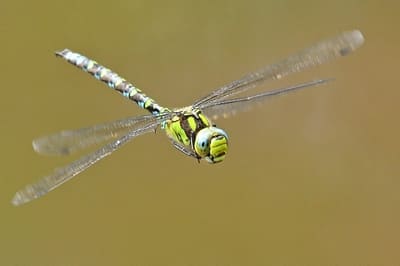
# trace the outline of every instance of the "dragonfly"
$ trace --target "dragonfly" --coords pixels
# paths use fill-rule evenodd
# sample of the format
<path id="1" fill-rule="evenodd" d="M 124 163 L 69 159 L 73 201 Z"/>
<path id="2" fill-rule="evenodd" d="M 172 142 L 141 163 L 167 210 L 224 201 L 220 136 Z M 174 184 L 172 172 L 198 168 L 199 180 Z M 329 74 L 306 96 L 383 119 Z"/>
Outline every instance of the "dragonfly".
<path id="1" fill-rule="evenodd" d="M 204 160 L 212 164 L 223 162 L 228 152 L 228 134 L 222 129 L 217 127 L 210 118 L 214 119 L 244 110 L 271 97 L 285 94 L 307 88 L 311 88 L 328 82 L 332 79 L 318 79 L 286 87 L 265 91 L 248 96 L 238 96 L 238 94 L 251 90 L 267 81 L 278 80 L 290 74 L 323 64 L 340 57 L 347 56 L 363 44 L 364 38 L 360 30 L 344 31 L 335 37 L 320 41 L 274 64 L 266 66 L 224 86 L 220 87 L 186 107 L 170 109 L 162 106 L 139 89 L 116 73 L 85 56 L 67 49 L 54 53 L 59 57 L 81 69 L 93 76 L 135 103 L 140 107 L 150 112 L 151 114 L 127 118 L 75 130 L 65 130 L 58 133 L 33 140 L 33 147 L 36 152 L 43 155 L 69 155 L 75 152 L 97 144 L 106 144 L 97 150 L 61 168 L 55 169 L 53 173 L 42 178 L 35 183 L 27 185 L 16 193 L 11 202 L 16 206 L 29 202 L 46 194 L 64 183 L 135 138 L 146 133 L 154 132 L 159 128 L 163 129 L 174 147 L 182 153 L 199 161 Z"/>

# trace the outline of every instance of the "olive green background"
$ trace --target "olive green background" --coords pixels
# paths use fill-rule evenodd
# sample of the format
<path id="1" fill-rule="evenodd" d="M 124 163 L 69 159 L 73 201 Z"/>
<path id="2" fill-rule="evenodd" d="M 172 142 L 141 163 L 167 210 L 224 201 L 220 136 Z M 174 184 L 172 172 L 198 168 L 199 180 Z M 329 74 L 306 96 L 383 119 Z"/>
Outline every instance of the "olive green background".
<path id="1" fill-rule="evenodd" d="M 106 1 L 11 1 L 2 1 L 0 21 L 1 82 L 0 113 L 1 124 L 0 233 L 0 265 L 398 265 L 400 261 L 400 165 L 399 85 L 400 5 L 393 1 L 339 0 L 335 1 Z M 335 81 L 326 85 L 267 101 L 261 106 L 229 118 L 216 121 L 230 135 L 230 150 L 225 162 L 218 165 L 201 164 L 175 151 L 162 131 L 140 137 L 63 186 L 40 199 L 18 208 L 9 203 L 15 191 L 85 153 L 65 158 L 40 157 L 31 148 L 32 139 L 64 129 L 77 128 L 125 117 L 146 113 L 91 77 L 54 56 L 53 51 L 67 47 L 91 57 L 121 74 L 164 105 L 171 107 L 187 105 L 216 88 L 264 65 L 269 64 L 317 41 L 354 28 L 362 30 L 366 39 L 365 45 L 351 56 L 280 81 L 265 84 L 258 91 L 318 78 L 335 77 Z"/>

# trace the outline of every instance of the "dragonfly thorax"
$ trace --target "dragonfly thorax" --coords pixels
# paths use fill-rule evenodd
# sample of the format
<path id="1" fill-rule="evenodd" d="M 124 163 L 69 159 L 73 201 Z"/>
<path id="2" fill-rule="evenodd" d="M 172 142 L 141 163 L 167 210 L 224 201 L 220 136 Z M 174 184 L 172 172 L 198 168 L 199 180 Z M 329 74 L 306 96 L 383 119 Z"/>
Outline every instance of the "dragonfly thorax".
<path id="1" fill-rule="evenodd" d="M 165 122 L 164 128 L 176 147 L 181 151 L 190 156 L 200 159 L 205 159 L 210 163 L 222 162 L 225 157 L 228 148 L 227 139 L 228 139 L 227 134 L 223 130 L 213 126 L 208 118 L 198 109 L 183 109 L 169 120 Z"/>

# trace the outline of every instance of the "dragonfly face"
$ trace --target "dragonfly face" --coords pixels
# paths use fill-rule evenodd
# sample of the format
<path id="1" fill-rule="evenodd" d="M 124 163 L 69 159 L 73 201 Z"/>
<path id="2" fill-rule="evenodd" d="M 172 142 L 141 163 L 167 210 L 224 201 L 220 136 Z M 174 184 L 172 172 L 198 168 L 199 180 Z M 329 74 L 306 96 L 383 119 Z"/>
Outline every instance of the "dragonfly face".
<path id="1" fill-rule="evenodd" d="M 201 158 L 205 158 L 207 162 L 211 163 L 215 163 L 222 162 L 224 159 L 228 149 L 228 137 L 225 131 L 216 127 L 212 126 L 212 127 L 203 128 L 196 135 L 194 143 L 194 147 L 196 154 L 200 156 Z"/>

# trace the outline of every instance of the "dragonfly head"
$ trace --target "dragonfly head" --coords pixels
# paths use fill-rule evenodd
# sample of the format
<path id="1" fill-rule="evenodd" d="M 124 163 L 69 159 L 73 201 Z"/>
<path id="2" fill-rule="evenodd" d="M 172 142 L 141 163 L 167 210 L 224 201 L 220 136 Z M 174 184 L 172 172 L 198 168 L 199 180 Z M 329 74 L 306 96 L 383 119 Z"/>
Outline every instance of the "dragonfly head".
<path id="1" fill-rule="evenodd" d="M 217 163 L 223 161 L 227 152 L 228 148 L 228 137 L 225 131 L 216 127 L 207 127 L 200 130 L 197 134 L 195 138 L 194 148 L 196 153 L 202 158 L 204 158 L 210 163 Z"/>

